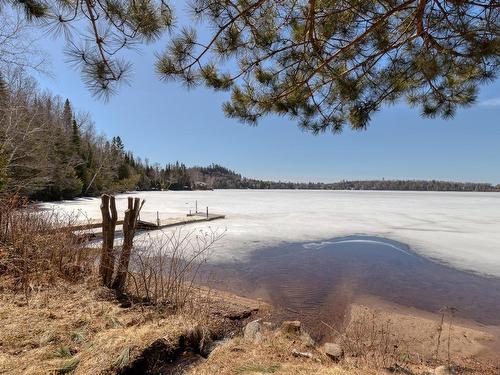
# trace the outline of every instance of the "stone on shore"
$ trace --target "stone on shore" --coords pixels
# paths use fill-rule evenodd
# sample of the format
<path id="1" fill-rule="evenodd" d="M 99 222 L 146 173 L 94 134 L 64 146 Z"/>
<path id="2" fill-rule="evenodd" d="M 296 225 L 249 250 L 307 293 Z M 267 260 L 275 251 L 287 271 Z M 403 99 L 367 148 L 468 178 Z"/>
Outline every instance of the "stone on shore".
<path id="1" fill-rule="evenodd" d="M 308 352 L 301 352 L 295 349 L 292 350 L 292 355 L 295 357 L 302 357 L 309 358 L 313 358 L 313 357 L 312 353 Z"/>
<path id="2" fill-rule="evenodd" d="M 307 332 L 303 331 L 302 332 L 300 336 L 300 339 L 305 346 L 311 348 L 315 346 L 315 342 Z"/>
<path id="3" fill-rule="evenodd" d="M 325 343 L 323 346 L 323 352 L 334 361 L 338 361 L 342 359 L 344 354 L 343 350 L 340 346 L 340 345 L 333 343 Z"/>
<path id="4" fill-rule="evenodd" d="M 250 341 L 256 343 L 261 341 L 262 339 L 262 329 L 261 325 L 260 320 L 255 320 L 251 322 L 250 322 L 244 327 L 243 336 L 246 341 Z"/>

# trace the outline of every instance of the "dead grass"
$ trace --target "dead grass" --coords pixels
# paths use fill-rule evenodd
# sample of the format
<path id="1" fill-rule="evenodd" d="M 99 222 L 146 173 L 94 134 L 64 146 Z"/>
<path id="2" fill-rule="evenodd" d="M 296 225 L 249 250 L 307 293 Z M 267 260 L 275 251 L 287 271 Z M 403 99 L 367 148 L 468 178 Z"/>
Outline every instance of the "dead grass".
<path id="1" fill-rule="evenodd" d="M 179 342 L 179 337 L 189 331 L 206 327 L 211 329 L 224 331 L 230 324 L 237 324 L 232 319 L 236 317 L 247 316 L 247 312 L 259 309 L 265 311 L 263 303 L 203 288 L 197 288 L 192 303 L 197 306 L 179 310 L 159 309 L 153 306 L 134 305 L 129 308 L 121 308 L 111 291 L 102 287 L 94 280 L 90 279 L 85 283 L 71 283 L 66 280 L 59 279 L 52 287 L 33 291 L 28 301 L 23 295 L 4 288 L 0 295 L 0 373 L 13 374 L 44 374 L 55 373 L 98 374 L 115 373 L 119 368 L 127 366 L 155 341 L 161 339 L 173 344 Z"/>
<path id="2" fill-rule="evenodd" d="M 117 367 L 124 366 L 154 340 L 161 338 L 176 340 L 181 332 L 194 326 L 196 322 L 182 315 L 160 316 L 157 311 L 146 311 L 133 308 L 123 309 L 119 307 L 106 290 L 92 285 L 81 285 L 61 283 L 52 288 L 34 293 L 28 305 L 22 296 L 6 293 L 0 294 L 1 307 L 0 318 L 2 325 L 0 332 L 0 369 L 9 374 L 35 374 L 64 373 L 87 374 L 112 373 Z"/>
<path id="3" fill-rule="evenodd" d="M 187 374 L 192 375 L 207 375 L 215 374 L 226 375 L 243 374 L 247 375 L 256 374 L 287 374 L 308 375 L 312 374 L 325 375 L 370 375 L 377 374 L 377 370 L 362 368 L 354 368 L 344 364 L 337 365 L 322 353 L 317 350 L 306 347 L 301 342 L 275 331 L 268 331 L 263 334 L 262 342 L 256 343 L 250 343 L 239 337 L 228 341 L 215 349 L 207 360 L 191 369 Z M 310 352 L 313 354 L 313 358 L 296 357 L 291 354 L 293 349 Z"/>
<path id="4" fill-rule="evenodd" d="M 4 275 L 1 287 L 23 292 L 28 300 L 31 293 L 40 287 L 53 284 L 57 278 L 63 278 L 75 280 L 87 275 L 91 270 L 95 261 L 95 256 L 92 250 L 84 248 L 78 244 L 74 235 L 68 227 L 76 218 L 71 215 L 64 215 L 54 210 L 42 210 L 29 204 L 27 200 L 15 194 L 0 194 L 0 272 Z"/>
<path id="5" fill-rule="evenodd" d="M 86 284 L 62 281 L 48 289 L 41 289 L 32 295 L 28 303 L 22 294 L 3 291 L 0 295 L 0 319 L 2 326 L 0 333 L 0 373 L 13 374 L 45 374 L 54 373 L 99 374 L 115 373 L 118 369 L 127 366 L 155 341 L 162 339 L 173 345 L 179 341 L 179 337 L 201 324 L 211 324 L 208 318 L 223 319 L 223 315 L 265 307 L 260 302 L 235 297 L 226 293 L 211 292 L 210 300 L 206 295 L 207 290 L 200 289 L 197 294 L 202 301 L 212 301 L 205 314 L 190 314 L 179 311 L 163 314 L 156 308 L 138 307 L 120 308 L 112 293 L 89 280 Z M 348 356 L 338 364 L 334 363 L 317 348 L 311 348 L 295 337 L 265 328 L 261 343 L 249 343 L 239 336 L 227 341 L 215 349 L 208 358 L 196 364 L 187 373 L 192 375 L 207 374 L 284 374 L 365 375 L 388 374 L 368 359 L 369 352 L 357 357 Z M 467 374 L 494 374 L 494 372 L 473 363 L 467 363 Z M 407 367 L 414 374 L 423 374 L 434 366 L 409 362 Z M 292 353 L 293 349 L 303 352 L 312 352 L 313 358 L 295 357 Z M 365 341 L 370 339 L 366 330 Z M 401 328 L 396 324 L 395 329 Z"/>

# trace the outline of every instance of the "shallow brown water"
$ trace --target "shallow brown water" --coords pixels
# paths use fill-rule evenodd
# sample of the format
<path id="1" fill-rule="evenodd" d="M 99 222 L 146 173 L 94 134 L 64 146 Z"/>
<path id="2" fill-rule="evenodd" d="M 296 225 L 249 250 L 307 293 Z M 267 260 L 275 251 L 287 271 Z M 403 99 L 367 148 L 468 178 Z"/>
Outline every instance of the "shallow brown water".
<path id="1" fill-rule="evenodd" d="M 248 261 L 241 263 L 219 264 L 214 268 L 219 281 L 214 286 L 253 298 L 260 298 L 280 308 L 283 318 L 297 318 L 316 328 L 322 320 L 329 323 L 341 324 L 350 303 L 363 296 L 375 296 L 390 302 L 435 313 L 446 306 L 458 308 L 457 316 L 486 325 L 500 325 L 500 280 L 458 270 L 416 255 L 406 245 L 382 238 L 363 236 L 352 236 L 335 239 L 321 244 L 293 244 L 254 252 Z"/>

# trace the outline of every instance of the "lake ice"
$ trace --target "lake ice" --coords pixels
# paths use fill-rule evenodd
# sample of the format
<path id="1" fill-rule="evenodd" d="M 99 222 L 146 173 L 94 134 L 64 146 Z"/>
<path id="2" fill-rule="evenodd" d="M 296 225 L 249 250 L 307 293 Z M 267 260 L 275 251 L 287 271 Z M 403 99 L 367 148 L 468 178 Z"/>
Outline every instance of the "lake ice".
<path id="1" fill-rule="evenodd" d="M 424 256 L 432 258 L 455 267 L 500 277 L 500 193 L 420 192 L 262 190 L 215 190 L 217 191 L 141 192 L 117 195 L 117 207 L 122 216 L 125 209 L 127 195 L 146 199 L 141 218 L 155 220 L 157 210 L 162 218 L 182 216 L 194 209 L 197 199 L 199 211 L 204 211 L 207 205 L 210 212 L 226 215 L 226 219 L 187 226 L 184 230 L 209 227 L 227 231 L 224 237 L 217 245 L 214 254 L 216 261 L 242 260 L 253 250 L 289 242 L 322 242 L 336 237 L 354 234 L 364 234 L 384 237 L 408 244 L 415 251 Z M 52 207 L 70 212 L 77 211 L 87 218 L 100 219 L 99 198 L 82 198 L 76 200 L 45 204 L 46 207 Z"/>

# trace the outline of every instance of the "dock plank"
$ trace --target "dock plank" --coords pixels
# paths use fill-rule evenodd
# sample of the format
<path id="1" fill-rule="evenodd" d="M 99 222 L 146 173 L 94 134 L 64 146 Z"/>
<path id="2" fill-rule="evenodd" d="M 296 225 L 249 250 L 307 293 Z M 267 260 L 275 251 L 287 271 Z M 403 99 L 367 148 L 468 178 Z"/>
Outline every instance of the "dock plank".
<path id="1" fill-rule="evenodd" d="M 153 230 L 157 230 L 177 226 L 211 221 L 225 218 L 225 215 L 217 214 L 210 214 L 208 215 L 200 213 L 190 214 L 183 217 L 178 217 L 162 219 L 158 222 L 143 220 L 138 220 L 137 225 L 137 229 L 146 231 Z M 78 237 L 83 237 L 96 238 L 102 236 L 102 231 L 100 230 L 102 226 L 102 222 L 98 220 L 90 220 L 86 223 L 76 224 L 61 229 L 73 231 Z M 123 219 L 117 221 L 117 227 L 123 225 Z M 121 228 L 117 228 L 116 232 L 120 232 Z M 85 231 L 90 231 L 90 233 L 84 234 Z"/>

